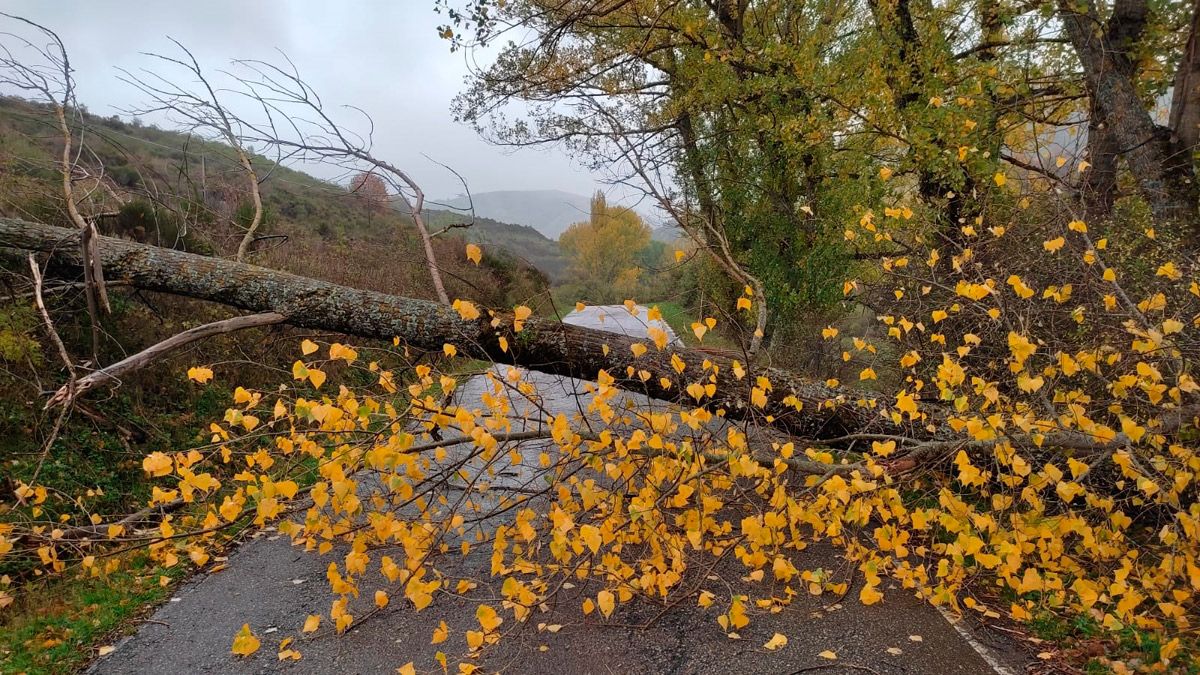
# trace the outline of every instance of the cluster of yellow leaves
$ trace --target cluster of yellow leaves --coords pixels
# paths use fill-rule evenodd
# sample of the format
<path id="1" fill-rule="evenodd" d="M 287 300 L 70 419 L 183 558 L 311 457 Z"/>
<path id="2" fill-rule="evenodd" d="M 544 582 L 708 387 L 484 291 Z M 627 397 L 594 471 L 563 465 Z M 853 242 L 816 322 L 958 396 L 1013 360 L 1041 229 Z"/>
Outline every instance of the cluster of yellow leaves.
<path id="1" fill-rule="evenodd" d="M 821 539 L 841 548 L 865 579 L 857 599 L 866 604 L 885 602 L 884 579 L 954 610 L 1027 619 L 1047 611 L 1077 613 L 1114 632 L 1130 627 L 1164 634 L 1163 644 L 1194 627 L 1200 587 L 1200 515 L 1193 504 L 1200 462 L 1194 438 L 1177 434 L 1200 392 L 1180 344 L 1196 338 L 1199 290 L 1177 263 L 1154 264 L 1162 288 L 1143 293 L 1139 318 L 1130 307 L 1090 344 L 1071 345 L 1027 313 L 1044 306 L 1086 329 L 1104 313 L 1097 296 L 1115 284 L 1116 274 L 1049 281 L 1024 270 L 982 276 L 965 252 L 943 259 L 931 254 L 931 268 L 948 268 L 937 293 L 912 280 L 896 298 L 923 298 L 919 316 L 880 316 L 882 330 L 871 338 L 848 336 L 832 325 L 820 332 L 838 343 L 861 382 L 897 381 L 897 388 L 883 395 L 836 389 L 817 408 L 840 406 L 899 431 L 865 438 L 851 448 L 755 441 L 710 407 L 724 366 L 707 359 L 699 368 L 671 353 L 667 373 L 632 367 L 623 376 L 683 391 L 690 405 L 630 408 L 607 371 L 600 373 L 577 413 L 548 413 L 537 405 L 538 391 L 520 370 L 498 368 L 484 372 L 478 400 L 456 401 L 457 377 L 427 364 L 388 366 L 362 361 L 354 347 L 332 343 L 323 362 L 318 344 L 306 339 L 293 369 L 294 387 L 268 392 L 235 389 L 234 406 L 210 426 L 210 450 L 149 453 L 141 466 L 155 483 L 152 503 L 201 502 L 199 514 L 162 519 L 151 552 L 162 564 L 207 563 L 214 530 L 244 518 L 275 525 L 299 547 L 322 554 L 343 550 L 328 566 L 326 578 L 336 597 L 326 613 L 309 616 L 298 629 L 312 634 L 326 618 L 338 633 L 354 625 L 350 602 L 373 584 L 373 604 L 432 611 L 445 594 L 478 598 L 475 625 L 439 625 L 431 640 L 438 645 L 460 630 L 473 656 L 502 638 L 501 627 L 539 616 L 556 592 L 589 583 L 579 607 L 594 621 L 618 620 L 622 605 L 642 596 L 670 600 L 685 592 L 733 638 L 761 613 L 780 611 L 801 594 L 844 593 L 847 585 L 823 569 L 803 569 L 802 549 Z M 781 401 L 801 413 L 805 404 L 760 372 L 733 360 L 728 366 L 756 410 Z M 475 552 L 486 554 L 493 582 L 484 594 L 478 580 L 456 579 L 439 567 L 439 558 Z M 687 580 L 727 556 L 759 593 L 733 593 L 722 583 L 698 588 Z M 928 440 L 944 443 L 937 470 L 910 477 L 896 469 Z M 324 386 L 329 363 L 368 374 L 369 386 Z M 247 625 L 234 639 L 233 653 L 251 655 L 260 644 Z M 543 429 L 543 445 L 532 451 L 508 438 L 527 429 Z M 1045 247 L 1054 254 L 1088 229 L 1078 221 Z M 61 549 L 49 543 L 38 551 L 47 568 L 62 569 Z M 312 466 L 307 503 L 289 470 Z M 670 351 L 666 332 L 652 327 L 646 334 L 657 351 Z M 453 308 L 465 321 L 480 318 L 476 305 L 459 299 Z M 521 332 L 533 312 L 520 305 L 512 313 L 512 331 Z M 21 485 L 17 495 L 30 502 L 46 499 L 45 488 Z M 911 280 L 911 266 L 892 258 L 883 270 Z M 1134 517 L 1151 507 L 1161 515 L 1150 530 Z M 709 317 L 691 326 L 700 341 L 717 323 Z M 212 371 L 193 367 L 188 379 L 208 383 Z M 784 649 L 788 638 L 776 633 L 763 648 Z M 649 344 L 631 344 L 634 360 L 650 352 Z M 1005 588 L 1015 600 L 997 601 L 994 589 Z M 124 528 L 112 523 L 108 538 L 124 537 Z M 882 233 L 866 215 L 859 227 Z M 284 643 L 279 658 L 300 658 Z M 0 557 L 12 548 L 0 531 Z M 527 477 L 513 491 L 508 475 Z M 1085 313 L 1069 306 L 1090 297 Z"/>

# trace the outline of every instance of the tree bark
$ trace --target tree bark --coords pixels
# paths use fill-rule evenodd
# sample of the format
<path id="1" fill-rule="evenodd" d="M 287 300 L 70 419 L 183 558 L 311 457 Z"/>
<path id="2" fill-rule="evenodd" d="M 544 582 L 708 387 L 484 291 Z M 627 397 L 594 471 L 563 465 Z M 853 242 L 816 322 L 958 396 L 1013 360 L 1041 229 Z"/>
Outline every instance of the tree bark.
<path id="1" fill-rule="evenodd" d="M 1173 141 L 1189 161 L 1200 142 L 1200 0 L 1194 0 L 1192 21 L 1185 47 L 1176 71 L 1169 124 L 1171 129 Z"/>
<path id="2" fill-rule="evenodd" d="M 1166 128 L 1156 125 L 1139 97 L 1124 61 L 1121 44 L 1114 44 L 1113 36 L 1121 33 L 1121 17 L 1105 31 L 1099 20 L 1093 0 L 1088 0 L 1082 12 L 1075 0 L 1058 0 L 1059 15 L 1083 68 L 1086 89 L 1093 105 L 1116 142 L 1153 214 L 1157 219 L 1180 223 L 1190 223 L 1189 235 L 1194 242 L 1200 242 L 1200 224 L 1196 224 L 1197 196 L 1194 171 L 1190 157 L 1181 157 Z M 1131 22 L 1139 19 L 1137 9 L 1142 3 L 1131 1 L 1128 8 L 1117 7 L 1114 11 L 1129 11 Z"/>
<path id="3" fill-rule="evenodd" d="M 903 434 L 917 439 L 933 436 L 923 424 L 893 423 L 889 397 L 873 407 L 864 402 L 871 397 L 867 392 L 830 387 L 781 369 L 747 367 L 743 378 L 736 377 L 730 358 L 686 349 L 657 351 L 652 346 L 640 359 L 631 354 L 632 338 L 543 319 L 527 319 L 522 332 L 514 334 L 510 317 L 493 327 L 489 316 L 469 321 L 440 303 L 356 289 L 234 261 L 208 257 L 101 236 L 100 259 L 107 277 L 139 288 L 208 300 L 253 312 L 279 312 L 292 325 L 378 339 L 398 338 L 408 345 L 425 350 L 441 350 L 445 343 L 454 344 L 462 355 L 585 380 L 596 380 L 602 369 L 612 376 L 616 387 L 689 406 L 702 405 L 730 418 L 760 422 L 806 439 L 832 438 L 863 432 Z M 16 219 L 0 218 L 0 246 L 48 253 L 52 268 L 78 273 L 82 262 L 76 231 Z M 685 391 L 690 382 L 716 383 L 716 392 L 699 403 Z M 761 375 L 771 382 L 764 406 L 751 405 L 751 390 Z M 671 366 L 672 354 L 687 364 L 681 376 Z M 640 369 L 653 374 L 644 382 L 636 375 Z M 501 336 L 508 338 L 507 352 L 498 344 Z"/>

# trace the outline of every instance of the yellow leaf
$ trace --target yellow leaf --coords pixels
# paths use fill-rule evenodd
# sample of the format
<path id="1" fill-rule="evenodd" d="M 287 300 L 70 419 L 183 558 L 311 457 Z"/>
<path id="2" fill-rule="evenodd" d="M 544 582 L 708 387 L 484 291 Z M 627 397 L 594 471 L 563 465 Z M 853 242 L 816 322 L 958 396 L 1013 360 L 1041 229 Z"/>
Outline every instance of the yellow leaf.
<path id="1" fill-rule="evenodd" d="M 101 646 L 98 650 L 98 655 L 102 657 L 112 653 L 115 649 L 115 647 L 111 645 Z"/>
<path id="2" fill-rule="evenodd" d="M 784 647 L 788 641 L 787 637 L 779 633 L 775 633 L 763 646 L 765 649 L 773 651 Z"/>
<path id="3" fill-rule="evenodd" d="M 315 632 L 319 628 L 321 621 L 321 616 L 314 614 L 312 615 L 308 615 L 303 626 L 302 631 L 305 633 L 310 633 Z"/>
<path id="4" fill-rule="evenodd" d="M 396 670 L 398 675 L 416 675 L 417 672 L 415 668 L 414 663 L 410 661 Z"/>
<path id="5" fill-rule="evenodd" d="M 647 351 L 647 347 L 641 343 L 633 343 L 630 347 L 633 354 L 635 358 L 641 357 Z"/>
<path id="6" fill-rule="evenodd" d="M 910 419 L 916 419 L 918 415 L 918 407 L 915 398 L 905 391 L 901 391 L 897 396 L 897 400 L 896 407 L 900 412 L 908 414 Z"/>
<path id="7" fill-rule="evenodd" d="M 513 326 L 515 332 L 520 332 L 524 326 L 524 322 L 531 316 L 532 310 L 528 307 L 523 305 L 519 305 L 514 308 L 514 321 Z"/>
<path id="8" fill-rule="evenodd" d="M 1022 279 L 1017 275 L 1013 274 L 1008 277 L 1007 282 L 1013 289 L 1016 294 L 1023 299 L 1027 299 L 1031 297 L 1035 294 L 1035 290 L 1024 283 Z"/>
<path id="9" fill-rule="evenodd" d="M 838 658 L 837 653 L 831 650 L 826 650 L 819 653 L 818 656 L 821 658 L 829 660 L 835 660 Z"/>
<path id="10" fill-rule="evenodd" d="M 597 553 L 602 543 L 602 538 L 600 529 L 593 525 L 584 525 L 580 527 L 580 537 L 593 554 Z"/>
<path id="11" fill-rule="evenodd" d="M 497 339 L 502 352 L 507 353 L 509 344 L 505 336 L 501 336 Z"/>
<path id="12" fill-rule="evenodd" d="M 301 346 L 302 354 L 306 356 L 311 354 L 315 352 L 319 349 L 319 345 L 308 339 L 302 340 Z"/>
<path id="13" fill-rule="evenodd" d="M 746 297 L 739 297 L 736 304 L 736 308 L 739 310 L 744 310 L 748 311 L 752 309 L 752 304 L 750 299 Z"/>
<path id="14" fill-rule="evenodd" d="M 860 381 L 871 380 L 877 379 L 877 373 L 871 368 L 869 367 L 862 370 L 859 377 Z"/>
<path id="15" fill-rule="evenodd" d="M 144 471 L 154 477 L 164 476 L 170 474 L 172 469 L 172 462 L 171 458 L 161 452 L 154 452 L 144 458 L 142 465 Z"/>
<path id="16" fill-rule="evenodd" d="M 471 321 L 479 318 L 480 314 L 479 310 L 472 302 L 459 299 L 455 299 L 452 304 L 452 307 L 460 316 L 464 320 Z"/>
<path id="17" fill-rule="evenodd" d="M 382 590 L 377 590 L 374 594 L 374 601 L 377 607 L 382 608 L 386 607 L 389 602 L 388 594 Z"/>
<path id="18" fill-rule="evenodd" d="M 260 648 L 260 640 L 253 635 L 248 624 L 244 624 L 242 628 L 234 638 L 231 650 L 233 654 L 245 657 L 254 653 Z"/>
<path id="19" fill-rule="evenodd" d="M 685 257 L 686 253 L 682 250 L 675 250 L 674 255 L 676 262 L 680 262 Z"/>
<path id="20" fill-rule="evenodd" d="M 1007 180 L 1006 175 L 1000 172 L 994 173 L 993 179 L 996 185 L 1001 187 L 1005 185 Z"/>
<path id="21" fill-rule="evenodd" d="M 192 367 L 186 372 L 189 379 L 202 384 L 206 383 L 212 380 L 213 376 L 213 372 L 210 368 L 204 367 Z"/>
<path id="22" fill-rule="evenodd" d="M 837 336 L 839 332 L 838 328 L 830 326 L 822 329 L 822 337 L 825 339 L 831 339 Z"/>
<path id="23" fill-rule="evenodd" d="M 1157 269 L 1156 276 L 1161 276 L 1166 277 L 1173 281 L 1180 279 L 1182 277 L 1182 273 L 1177 269 L 1173 262 L 1168 261 Z"/>
<path id="24" fill-rule="evenodd" d="M 702 608 L 706 608 L 712 605 L 716 595 L 709 591 L 702 591 L 699 595 L 697 605 Z"/>
<path id="25" fill-rule="evenodd" d="M 1054 239 L 1043 242 L 1043 247 L 1047 252 L 1055 253 L 1063 247 L 1065 243 L 1065 238 L 1061 236 Z"/>
<path id="26" fill-rule="evenodd" d="M 891 168 L 885 167 L 881 167 L 879 171 L 879 175 L 882 181 L 886 181 L 890 179 L 894 172 Z"/>
<path id="27" fill-rule="evenodd" d="M 1084 221 L 1079 220 L 1072 220 L 1068 225 L 1068 229 L 1075 232 L 1084 233 L 1088 232 L 1086 224 L 1085 225 Z"/>
<path id="28" fill-rule="evenodd" d="M 313 369 L 307 370 L 307 376 L 309 380 L 314 388 L 320 388 L 327 378 L 323 371 Z"/>
<path id="29" fill-rule="evenodd" d="M 1037 350 L 1037 346 L 1027 338 L 1014 332 L 1010 332 L 1008 336 L 1008 345 L 1016 363 L 1021 364 L 1033 354 Z"/>
<path id="30" fill-rule="evenodd" d="M 668 335 L 665 331 L 654 326 L 649 326 L 647 329 L 647 333 L 654 343 L 656 347 L 660 351 L 666 347 L 669 341 Z"/>
<path id="31" fill-rule="evenodd" d="M 485 604 L 479 606 L 476 611 L 476 615 L 481 627 L 485 633 L 490 633 L 503 623 L 503 618 L 499 617 L 497 613 L 491 606 Z"/>
<path id="32" fill-rule="evenodd" d="M 479 246 L 472 244 L 467 244 L 465 250 L 466 258 L 478 266 L 481 261 L 482 252 Z"/>
<path id="33" fill-rule="evenodd" d="M 457 348 L 453 345 L 446 342 L 443 346 L 443 351 L 447 357 L 452 357 L 456 356 L 457 352 Z"/>
<path id="34" fill-rule="evenodd" d="M 877 603 L 883 599 L 883 594 L 879 592 L 875 586 L 869 585 L 865 585 L 860 591 L 860 602 L 865 605 L 872 605 Z"/>
<path id="35" fill-rule="evenodd" d="M 277 657 L 279 661 L 290 660 L 298 661 L 302 659 L 302 655 L 298 650 L 288 648 L 294 640 L 294 638 L 288 637 L 280 642 L 278 649 Z"/>
<path id="36" fill-rule="evenodd" d="M 962 280 L 958 280 L 955 290 L 957 294 L 968 298 L 972 300 L 979 300 L 990 294 L 992 290 L 989 286 L 981 284 L 976 284 Z"/>
<path id="37" fill-rule="evenodd" d="M 697 339 L 702 341 L 704 336 L 708 330 L 708 327 L 701 323 L 697 322 L 693 322 L 691 325 L 692 332 L 696 335 Z"/>
<path id="38" fill-rule="evenodd" d="M 431 644 L 439 644 L 448 639 L 449 632 L 449 628 L 444 620 L 440 622 L 438 627 L 434 630 L 431 641 Z"/>
<path id="39" fill-rule="evenodd" d="M 610 591 L 604 590 L 606 591 L 600 591 L 597 596 L 597 604 L 602 614 L 607 618 L 612 614 L 615 606 L 615 597 Z"/>

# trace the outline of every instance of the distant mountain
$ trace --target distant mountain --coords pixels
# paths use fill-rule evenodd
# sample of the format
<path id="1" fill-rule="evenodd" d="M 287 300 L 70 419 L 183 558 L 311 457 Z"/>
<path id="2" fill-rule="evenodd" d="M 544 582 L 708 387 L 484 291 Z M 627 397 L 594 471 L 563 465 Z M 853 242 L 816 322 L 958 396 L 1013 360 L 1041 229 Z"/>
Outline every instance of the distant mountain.
<path id="1" fill-rule="evenodd" d="M 531 227 L 549 239 L 556 240 L 571 224 L 587 220 L 590 210 L 590 197 L 558 190 L 532 190 L 528 191 L 496 191 L 473 194 L 472 199 L 476 215 L 504 223 L 514 223 Z M 437 204 L 442 204 L 454 209 L 466 209 L 470 203 L 464 195 L 449 199 L 437 200 Z"/>

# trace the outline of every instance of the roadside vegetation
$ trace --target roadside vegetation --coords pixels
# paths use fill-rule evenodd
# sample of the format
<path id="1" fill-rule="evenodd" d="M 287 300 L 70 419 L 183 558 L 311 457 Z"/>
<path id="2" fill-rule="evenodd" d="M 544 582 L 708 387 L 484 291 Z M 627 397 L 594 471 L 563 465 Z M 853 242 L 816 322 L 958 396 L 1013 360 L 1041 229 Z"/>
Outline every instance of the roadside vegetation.
<path id="1" fill-rule="evenodd" d="M 330 608 L 266 638 L 250 626 L 231 640 L 231 658 L 303 659 L 292 639 L 328 627 L 340 634 L 392 603 L 432 613 L 447 593 L 476 603 L 475 621 L 436 629 L 437 662 L 396 664 L 401 670 L 478 669 L 477 660 L 556 601 L 575 603 L 590 622 L 617 622 L 635 602 L 699 607 L 729 639 L 806 592 L 874 605 L 901 591 L 1023 637 L 1035 658 L 1065 672 L 1198 672 L 1200 592 L 1200 201 L 1196 171 L 1200 115 L 1200 7 L 1179 3 L 827 2 L 564 3 L 535 0 L 441 0 L 449 49 L 474 49 L 516 32 L 467 83 L 453 114 L 499 145 L 561 145 L 623 185 L 635 185 L 683 240 L 656 243 L 641 215 L 597 193 L 587 217 L 563 233 L 557 256 L 527 230 L 511 233 L 514 248 L 458 230 L 455 216 L 425 213 L 420 185 L 335 124 L 294 69 L 235 61 L 225 84 L 264 105 L 264 121 L 200 98 L 209 140 L 87 115 L 64 87 L 45 87 L 41 101 L 5 100 L 0 108 L 0 242 L 8 301 L 0 308 L 0 458 L 8 469 L 0 498 L 0 654 L 9 670 L 50 668 L 63 653 L 89 654 L 193 566 L 212 571 L 239 533 L 268 526 L 329 561 Z M 558 320 L 579 303 L 649 307 L 688 343 L 678 350 L 657 327 L 641 338 L 563 330 Z M 548 413 L 519 369 L 488 370 L 496 362 L 594 381 L 587 416 Z M 267 322 L 196 342 L 117 379 L 96 371 L 197 327 L 249 318 Z M 835 547 L 854 569 L 850 581 L 805 568 L 800 552 L 817 541 Z M 270 163 L 271 152 L 346 169 L 347 187 L 321 182 Z M 441 563 L 487 550 L 492 583 L 448 577 Z M 57 65 L 54 33 L 22 22 L 41 37 L 31 56 Z M 481 404 L 459 405 L 452 394 L 469 376 L 482 378 Z M 623 391 L 673 403 L 661 412 L 630 409 Z M 0 64 L 34 81 L 54 67 Z M 718 562 L 736 567 L 734 584 L 712 574 Z M 515 431 L 513 401 L 524 401 L 523 430 Z M 761 649 L 786 649 L 787 635 L 776 634 Z M 506 116 L 512 101 L 528 103 L 525 117 Z M 91 153 L 60 152 L 87 137 Z M 548 446 L 531 454 L 520 443 L 534 437 Z M 166 247 L 203 257 L 155 255 Z M 297 275 L 267 274 L 241 260 Z M 1166 120 L 1152 111 L 1169 98 Z"/>

